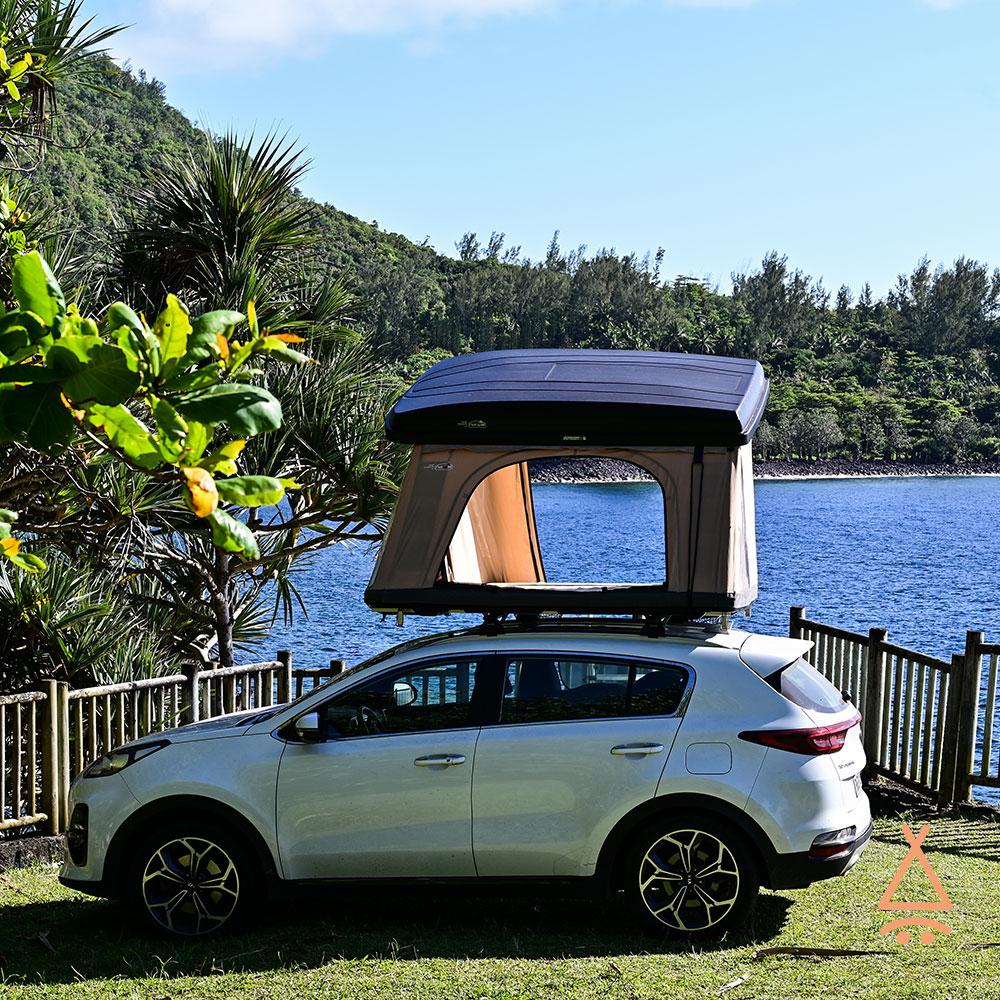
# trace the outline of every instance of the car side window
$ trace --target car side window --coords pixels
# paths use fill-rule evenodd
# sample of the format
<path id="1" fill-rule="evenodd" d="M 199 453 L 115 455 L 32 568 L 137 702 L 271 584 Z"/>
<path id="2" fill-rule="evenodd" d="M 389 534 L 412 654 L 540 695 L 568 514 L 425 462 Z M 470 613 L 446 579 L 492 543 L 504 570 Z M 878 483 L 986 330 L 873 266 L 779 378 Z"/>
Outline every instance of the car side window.
<path id="1" fill-rule="evenodd" d="M 446 730 L 478 725 L 474 720 L 477 662 L 473 660 L 460 660 L 407 669 L 381 676 L 327 703 L 323 710 L 325 736 L 332 739 L 350 737 Z"/>
<path id="2" fill-rule="evenodd" d="M 674 715 L 680 707 L 688 686 L 688 673 L 684 668 L 668 664 L 654 665 L 641 663 L 636 665 L 629 697 L 629 715 L 637 716 Z"/>
<path id="3" fill-rule="evenodd" d="M 682 668 L 669 665 L 634 664 L 622 661 L 593 659 L 557 659 L 539 656 L 508 659 L 501 722 L 507 724 L 675 714 L 687 687 L 688 673 Z"/>

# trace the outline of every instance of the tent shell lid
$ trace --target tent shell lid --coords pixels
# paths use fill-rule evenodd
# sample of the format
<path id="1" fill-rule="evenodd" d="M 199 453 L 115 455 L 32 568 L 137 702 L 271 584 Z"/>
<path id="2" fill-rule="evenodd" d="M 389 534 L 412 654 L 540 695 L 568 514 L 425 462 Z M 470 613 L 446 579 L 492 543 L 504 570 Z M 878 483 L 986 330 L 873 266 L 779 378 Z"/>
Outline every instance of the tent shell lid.
<path id="1" fill-rule="evenodd" d="M 398 443 L 452 445 L 572 445 L 737 447 L 749 443 L 763 416 L 770 385 L 756 360 L 688 354 L 615 350 L 537 349 L 488 352 L 447 358 L 422 375 L 396 403 L 385 418 L 388 438 Z"/>

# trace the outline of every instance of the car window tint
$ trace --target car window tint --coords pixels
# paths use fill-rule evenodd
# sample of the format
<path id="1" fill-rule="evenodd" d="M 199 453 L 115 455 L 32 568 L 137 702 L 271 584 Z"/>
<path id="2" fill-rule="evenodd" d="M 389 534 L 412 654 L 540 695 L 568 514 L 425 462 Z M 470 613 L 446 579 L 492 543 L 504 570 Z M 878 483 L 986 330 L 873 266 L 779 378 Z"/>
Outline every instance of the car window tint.
<path id="1" fill-rule="evenodd" d="M 331 738 L 430 731 L 461 728 L 473 725 L 473 701 L 475 694 L 477 662 L 466 660 L 423 667 L 385 675 L 330 702 L 325 707 L 326 734 Z"/>
<path id="2" fill-rule="evenodd" d="M 542 657 L 527 657 L 508 660 L 501 722 L 520 723 L 606 718 L 625 715 L 630 667 L 628 663 L 594 660 L 567 660 Z"/>
<path id="3" fill-rule="evenodd" d="M 796 705 L 807 710 L 823 713 L 839 713 L 845 708 L 846 703 L 840 691 L 804 659 L 801 658 L 783 668 L 767 679 L 783 696 Z"/>
<path id="4" fill-rule="evenodd" d="M 518 723 L 675 714 L 680 707 L 688 682 L 688 672 L 681 667 L 596 659 L 557 659 L 539 656 L 510 659 L 507 664 L 501 722 Z"/>
<path id="5" fill-rule="evenodd" d="M 674 715 L 678 710 L 687 687 L 688 675 L 684 669 L 670 665 L 655 665 L 637 664 L 629 702 L 629 715 L 634 716 L 661 715 Z"/>

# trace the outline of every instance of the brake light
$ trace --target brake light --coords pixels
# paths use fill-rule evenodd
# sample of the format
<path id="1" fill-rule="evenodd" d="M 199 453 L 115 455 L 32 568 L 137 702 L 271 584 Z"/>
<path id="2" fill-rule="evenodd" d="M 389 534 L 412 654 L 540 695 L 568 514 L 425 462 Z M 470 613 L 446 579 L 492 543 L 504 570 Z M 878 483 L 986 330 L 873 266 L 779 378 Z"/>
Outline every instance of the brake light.
<path id="1" fill-rule="evenodd" d="M 839 723 L 826 726 L 801 729 L 744 731 L 739 734 L 739 738 L 752 743 L 785 751 L 807 755 L 818 755 L 834 753 L 842 749 L 845 744 L 848 731 L 861 722 L 861 715 L 855 712 L 852 717 Z"/>

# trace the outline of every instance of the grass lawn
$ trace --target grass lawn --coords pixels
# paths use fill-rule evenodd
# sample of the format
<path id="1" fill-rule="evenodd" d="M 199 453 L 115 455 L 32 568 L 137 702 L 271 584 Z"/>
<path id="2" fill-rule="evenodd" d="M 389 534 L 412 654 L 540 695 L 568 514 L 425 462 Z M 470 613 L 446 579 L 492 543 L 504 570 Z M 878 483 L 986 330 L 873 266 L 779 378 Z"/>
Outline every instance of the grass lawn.
<path id="1" fill-rule="evenodd" d="M 0 998 L 72 995 L 156 998 L 212 997 L 463 998 L 620 998 L 624 1000 L 670 1000 L 683 997 L 812 998 L 1000 997 L 1000 949 L 976 946 L 1000 941 L 1000 826 L 993 822 L 928 817 L 933 825 L 925 849 L 955 906 L 941 915 L 954 931 L 931 944 L 902 946 L 877 932 L 884 919 L 877 902 L 907 849 L 897 818 L 880 820 L 868 851 L 850 875 L 796 892 L 763 893 L 752 924 L 738 935 L 718 943 L 681 947 L 640 935 L 615 908 L 574 901 L 379 894 L 301 906 L 277 906 L 253 932 L 187 946 L 136 936 L 116 906 L 60 888 L 54 867 L 9 871 L 0 876 Z M 858 949 L 871 955 L 825 958 L 753 955 L 757 949 L 780 946 Z M 931 891 L 922 873 L 906 879 L 897 898 L 931 898 Z M 904 817 L 916 827 L 923 817 Z"/>

